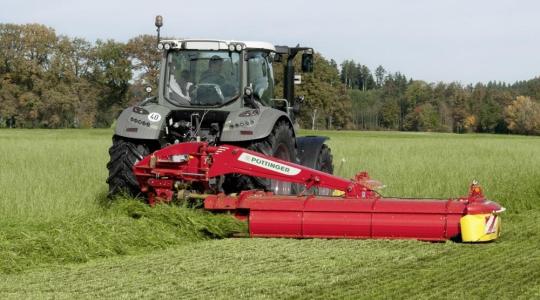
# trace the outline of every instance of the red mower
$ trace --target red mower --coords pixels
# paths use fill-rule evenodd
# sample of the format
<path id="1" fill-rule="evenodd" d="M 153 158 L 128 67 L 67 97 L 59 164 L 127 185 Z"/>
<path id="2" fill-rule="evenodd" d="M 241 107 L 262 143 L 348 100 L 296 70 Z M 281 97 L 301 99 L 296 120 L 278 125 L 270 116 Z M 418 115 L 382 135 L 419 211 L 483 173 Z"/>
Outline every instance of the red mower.
<path id="1" fill-rule="evenodd" d="M 205 209 L 217 212 L 229 212 L 239 219 L 248 223 L 251 237 L 327 238 L 362 238 L 413 239 L 429 241 L 453 240 L 467 242 L 482 242 L 495 240 L 500 234 L 500 213 L 505 210 L 502 206 L 485 198 L 478 182 L 471 183 L 467 196 L 449 199 L 384 198 L 375 190 L 382 184 L 369 178 L 367 172 L 360 172 L 351 180 L 346 179 L 256 152 L 230 145 L 212 146 L 205 142 L 186 142 L 172 145 L 159 150 L 147 156 L 136 164 L 133 170 L 142 192 L 147 195 L 150 204 L 202 200 Z M 220 188 L 221 181 L 227 174 L 238 174 L 293 183 L 300 189 L 297 195 L 279 195 L 261 190 L 249 190 L 234 194 L 225 194 Z M 333 190 L 330 196 L 316 195 L 323 189 Z"/>

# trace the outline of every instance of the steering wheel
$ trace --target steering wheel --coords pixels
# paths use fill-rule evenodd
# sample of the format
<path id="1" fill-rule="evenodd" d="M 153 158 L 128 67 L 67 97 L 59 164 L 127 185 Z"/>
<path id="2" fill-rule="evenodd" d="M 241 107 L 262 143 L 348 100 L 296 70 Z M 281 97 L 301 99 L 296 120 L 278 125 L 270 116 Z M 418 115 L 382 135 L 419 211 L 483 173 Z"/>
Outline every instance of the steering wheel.
<path id="1" fill-rule="evenodd" d="M 192 87 L 190 94 L 192 100 L 192 104 L 199 105 L 217 105 L 223 103 L 225 99 L 219 84 L 205 83 L 200 83 Z"/>

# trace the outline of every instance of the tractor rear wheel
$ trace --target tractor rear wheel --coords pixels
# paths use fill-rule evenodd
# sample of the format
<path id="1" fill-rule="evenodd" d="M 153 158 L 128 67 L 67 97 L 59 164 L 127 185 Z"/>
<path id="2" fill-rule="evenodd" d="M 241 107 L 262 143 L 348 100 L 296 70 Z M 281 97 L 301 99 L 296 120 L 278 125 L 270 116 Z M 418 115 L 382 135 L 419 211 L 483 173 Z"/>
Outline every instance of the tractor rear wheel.
<path id="1" fill-rule="evenodd" d="M 270 156 L 272 156 L 287 161 L 297 163 L 297 154 L 295 144 L 295 139 L 293 130 L 289 122 L 284 120 L 277 122 L 269 136 L 263 139 L 240 144 L 239 146 Z M 226 193 L 238 192 L 242 190 L 257 189 L 263 189 L 274 192 L 276 194 L 287 195 L 296 193 L 296 186 L 290 182 L 286 182 L 257 177 L 251 177 L 233 174 L 226 177 L 223 187 Z"/>
<path id="2" fill-rule="evenodd" d="M 333 174 L 333 159 L 330 148 L 327 145 L 323 144 L 319 153 L 317 160 L 316 166 L 316 170 L 318 170 L 329 174 Z M 315 192 L 316 195 L 326 196 L 330 196 L 332 194 L 332 190 L 327 188 L 318 188 Z"/>
<path id="3" fill-rule="evenodd" d="M 141 141 L 125 138 L 118 136 L 113 136 L 113 144 L 109 150 L 110 160 L 107 165 L 109 175 L 106 181 L 109 185 L 109 197 L 110 197 L 124 193 L 130 196 L 136 197 L 140 195 L 141 192 L 137 181 L 132 170 L 133 165 L 150 153 L 151 149 L 150 145 Z"/>

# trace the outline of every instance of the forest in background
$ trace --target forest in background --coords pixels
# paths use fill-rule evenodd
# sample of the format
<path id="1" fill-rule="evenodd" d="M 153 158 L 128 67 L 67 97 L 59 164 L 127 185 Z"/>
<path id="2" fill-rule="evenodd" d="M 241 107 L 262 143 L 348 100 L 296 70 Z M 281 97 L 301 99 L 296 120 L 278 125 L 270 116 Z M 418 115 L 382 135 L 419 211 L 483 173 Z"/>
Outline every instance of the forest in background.
<path id="1" fill-rule="evenodd" d="M 83 128 L 111 126 L 122 109 L 147 97 L 144 88 L 149 85 L 156 87 L 160 55 L 155 48 L 156 36 L 142 35 L 131 38 L 125 43 L 112 40 L 90 42 L 84 39 L 58 35 L 52 28 L 39 24 L 0 24 L 0 127 L 47 128 Z M 353 60 L 346 60 L 340 64 L 317 53 L 315 61 L 315 72 L 302 75 L 302 84 L 296 87 L 296 94 L 306 96 L 298 121 L 302 128 L 421 131 L 540 134 L 540 77 L 513 83 L 495 82 L 464 85 L 458 82 L 444 83 L 431 83 L 410 78 L 399 72 L 390 72 L 380 65 L 372 72 L 369 67 Z M 281 96 L 282 68 L 275 65 L 276 95 Z"/>

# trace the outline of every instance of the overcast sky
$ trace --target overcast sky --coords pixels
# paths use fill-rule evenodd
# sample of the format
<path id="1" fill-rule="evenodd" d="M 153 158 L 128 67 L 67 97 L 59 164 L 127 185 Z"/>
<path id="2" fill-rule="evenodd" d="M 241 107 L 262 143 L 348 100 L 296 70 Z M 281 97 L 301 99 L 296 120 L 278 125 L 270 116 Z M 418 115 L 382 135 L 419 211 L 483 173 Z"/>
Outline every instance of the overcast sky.
<path id="1" fill-rule="evenodd" d="M 54 0 L 2 0 L 0 4 L 0 23 L 41 23 L 56 29 L 57 33 L 86 38 L 91 41 L 110 38 L 123 41 L 142 33 L 155 34 L 153 20 L 156 13 L 164 16 L 162 33 L 169 36 L 268 41 L 275 44 L 300 45 L 312 46 L 327 58 L 333 58 L 339 63 L 345 59 L 353 59 L 373 69 L 380 65 L 393 72 L 399 71 L 410 77 L 431 82 L 444 81 L 459 81 L 463 83 L 498 81 L 514 82 L 540 76 L 540 1 L 525 1 L 423 0 L 393 1 L 386 0 L 366 1 L 308 1 L 280 0 L 268 1 L 242 0 L 204 1 L 200 0 L 152 1 L 133 0 L 129 1 L 99 0 L 84 1 Z"/>

